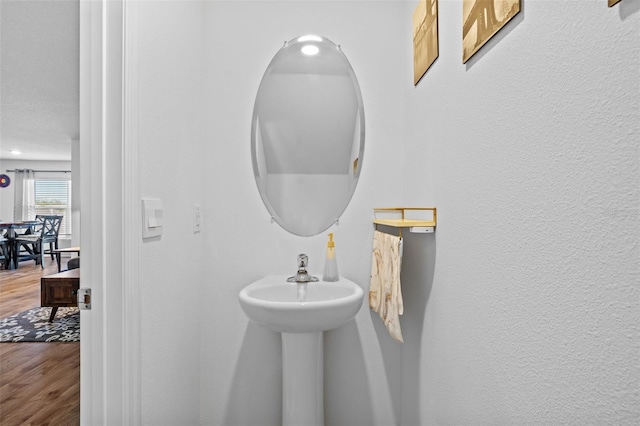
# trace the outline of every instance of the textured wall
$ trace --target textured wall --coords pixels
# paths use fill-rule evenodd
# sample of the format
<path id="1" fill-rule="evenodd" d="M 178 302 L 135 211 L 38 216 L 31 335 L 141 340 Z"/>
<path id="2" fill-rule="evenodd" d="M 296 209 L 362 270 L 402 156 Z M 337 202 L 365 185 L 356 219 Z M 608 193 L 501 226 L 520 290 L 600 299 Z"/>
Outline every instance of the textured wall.
<path id="1" fill-rule="evenodd" d="M 239 289 L 264 275 L 294 273 L 297 253 L 309 254 L 311 272 L 317 274 L 322 272 L 326 235 L 304 238 L 291 235 L 269 221 L 269 215 L 260 198 L 253 175 L 250 152 L 250 131 L 254 100 L 264 71 L 284 41 L 307 33 L 318 33 L 341 45 L 359 80 L 365 105 L 367 139 L 360 183 L 339 225 L 331 228 L 335 235 L 340 273 L 367 288 L 371 254 L 372 208 L 382 205 L 396 205 L 401 199 L 401 165 L 403 89 L 400 77 L 405 66 L 402 47 L 404 8 L 402 2 L 227 1 L 207 3 L 206 27 L 207 31 L 207 140 L 205 153 L 208 185 L 205 206 L 206 246 L 208 275 L 203 287 L 202 356 L 202 423 L 209 425 L 279 425 L 281 421 L 281 352 L 279 335 L 248 322 L 237 301 Z M 363 308 L 356 321 L 337 331 L 326 333 L 326 420 L 328 424 L 393 424 L 395 415 L 391 400 L 392 391 L 389 387 L 377 334 L 367 308 Z"/>
<path id="2" fill-rule="evenodd" d="M 211 273 L 204 261 L 204 234 L 194 234 L 192 230 L 193 204 L 202 204 L 203 187 L 207 184 L 203 177 L 204 164 L 201 153 L 206 143 L 204 136 L 202 55 L 203 49 L 201 19 L 203 8 L 200 2 L 153 1 L 138 3 L 138 71 L 137 89 L 139 97 L 140 197 L 160 198 L 163 202 L 163 234 L 160 239 L 140 241 L 139 270 L 140 274 L 142 351 L 142 423 L 149 425 L 193 425 L 199 423 L 200 337 L 199 294 L 205 274 Z"/>
<path id="3" fill-rule="evenodd" d="M 359 79 L 365 103 L 367 140 L 360 184 L 335 233 L 341 274 L 368 288 L 373 206 L 434 205 L 440 210 L 437 234 L 405 236 L 403 346 L 392 342 L 378 318 L 364 306 L 354 321 L 325 335 L 325 397 L 328 425 L 519 424 L 630 424 L 638 422 L 638 330 L 639 108 L 639 2 L 626 0 L 610 10 L 604 1 L 524 1 L 524 11 L 466 65 L 461 65 L 461 2 L 441 0 L 440 57 L 417 88 L 412 87 L 410 22 L 415 2 L 208 1 L 202 10 L 193 2 L 155 2 L 143 14 L 141 102 L 141 191 L 165 199 L 166 232 L 161 241 L 143 245 L 141 255 L 143 294 L 143 418 L 150 423 L 171 423 L 219 425 L 276 425 L 280 423 L 281 375 L 279 335 L 249 323 L 236 302 L 239 289 L 262 275 L 294 271 L 296 253 L 308 252 L 313 274 L 321 271 L 325 236 L 300 239 L 271 224 L 253 181 L 249 149 L 250 123 L 255 94 L 266 65 L 284 41 L 309 31 L 323 34 L 342 46 Z M 202 236 L 191 235 L 191 202 L 203 199 L 204 223 Z M 185 312 L 166 321 L 167 312 Z"/>
<path id="4" fill-rule="evenodd" d="M 403 283 L 408 298 L 422 300 L 406 310 L 404 321 L 417 332 L 417 341 L 403 348 L 403 391 L 417 392 L 412 401 L 403 398 L 401 424 L 520 424 L 525 423 L 630 424 L 639 422 L 640 364 L 639 360 L 640 196 L 639 148 L 640 132 L 640 2 L 625 0 L 610 10 L 604 1 L 524 1 L 523 13 L 464 66 L 461 62 L 460 24 L 462 11 L 459 2 L 440 1 L 440 57 L 418 86 L 412 88 L 409 66 L 406 71 L 407 116 L 404 161 L 405 204 L 438 206 L 439 227 L 435 238 L 410 242 L 418 251 L 405 260 Z M 410 19 L 413 6 L 407 4 L 406 21 Z"/>

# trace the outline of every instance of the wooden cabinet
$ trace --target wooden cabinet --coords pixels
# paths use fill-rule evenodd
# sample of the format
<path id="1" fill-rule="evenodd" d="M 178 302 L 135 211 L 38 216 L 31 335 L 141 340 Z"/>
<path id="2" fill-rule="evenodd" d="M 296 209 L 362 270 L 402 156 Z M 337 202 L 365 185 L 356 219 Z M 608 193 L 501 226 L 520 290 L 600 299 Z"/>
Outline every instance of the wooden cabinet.
<path id="1" fill-rule="evenodd" d="M 72 307 L 77 306 L 77 293 L 79 288 L 80 268 L 70 270 L 42 277 L 41 280 L 41 307 L 52 307 L 52 312 L 49 321 L 52 322 L 59 307 Z"/>

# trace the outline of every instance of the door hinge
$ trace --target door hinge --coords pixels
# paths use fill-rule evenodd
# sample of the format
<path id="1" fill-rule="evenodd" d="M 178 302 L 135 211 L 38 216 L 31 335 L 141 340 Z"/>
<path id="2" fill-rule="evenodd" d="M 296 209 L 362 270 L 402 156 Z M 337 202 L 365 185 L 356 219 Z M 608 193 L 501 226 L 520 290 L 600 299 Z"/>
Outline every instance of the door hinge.
<path id="1" fill-rule="evenodd" d="M 80 310 L 91 310 L 91 288 L 80 288 L 78 291 L 77 296 L 78 306 Z"/>

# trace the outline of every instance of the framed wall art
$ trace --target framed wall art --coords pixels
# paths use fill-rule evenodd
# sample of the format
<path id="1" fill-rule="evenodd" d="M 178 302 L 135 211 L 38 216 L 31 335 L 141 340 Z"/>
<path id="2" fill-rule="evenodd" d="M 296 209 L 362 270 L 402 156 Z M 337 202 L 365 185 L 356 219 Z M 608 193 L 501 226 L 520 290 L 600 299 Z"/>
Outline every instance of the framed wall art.
<path id="1" fill-rule="evenodd" d="M 608 0 L 608 6 L 611 7 L 615 5 L 616 4 L 622 0 Z"/>
<path id="2" fill-rule="evenodd" d="M 463 43 L 463 63 L 465 63 L 492 37 L 512 19 L 520 10 L 520 0 L 463 0 L 463 29 L 462 33 Z"/>
<path id="3" fill-rule="evenodd" d="M 418 83 L 437 58 L 439 54 L 438 41 L 438 0 L 419 0 L 418 4 L 413 14 L 413 48 L 414 70 L 414 86 Z"/>

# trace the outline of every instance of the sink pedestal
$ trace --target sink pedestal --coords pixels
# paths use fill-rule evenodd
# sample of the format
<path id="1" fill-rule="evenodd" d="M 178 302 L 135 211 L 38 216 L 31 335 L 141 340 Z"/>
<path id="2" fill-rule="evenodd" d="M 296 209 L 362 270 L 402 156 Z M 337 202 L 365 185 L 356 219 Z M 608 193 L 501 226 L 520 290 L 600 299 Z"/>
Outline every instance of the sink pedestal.
<path id="1" fill-rule="evenodd" d="M 323 363 L 323 331 L 340 327 L 355 317 L 363 302 L 364 292 L 362 288 L 348 279 L 342 278 L 336 282 L 289 283 L 286 276 L 267 276 L 243 288 L 239 294 L 240 305 L 249 318 L 254 322 L 282 335 L 283 404 L 282 424 L 286 426 L 324 426 Z"/>
<path id="2" fill-rule="evenodd" d="M 283 400 L 283 426 L 324 426 L 323 373 L 323 332 L 291 333 L 282 332 L 282 339 Z"/>

